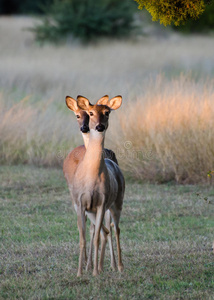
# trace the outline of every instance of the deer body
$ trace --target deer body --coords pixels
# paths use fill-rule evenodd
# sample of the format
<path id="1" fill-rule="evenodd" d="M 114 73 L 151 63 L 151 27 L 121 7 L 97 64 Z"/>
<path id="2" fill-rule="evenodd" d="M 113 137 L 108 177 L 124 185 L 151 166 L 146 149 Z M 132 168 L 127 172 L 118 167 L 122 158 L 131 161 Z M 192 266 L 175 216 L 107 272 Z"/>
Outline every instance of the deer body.
<path id="1" fill-rule="evenodd" d="M 73 185 L 72 183 L 78 166 L 84 158 L 89 141 L 90 134 L 89 132 L 89 128 L 87 129 L 89 120 L 88 115 L 84 112 L 79 110 L 79 108 L 75 105 L 76 101 L 70 97 L 66 97 L 66 103 L 69 108 L 75 112 L 75 114 L 79 115 L 78 121 L 80 129 L 82 132 L 83 139 L 84 141 L 84 145 L 78 147 L 69 153 L 64 161 L 63 168 L 64 175 L 66 179 L 69 189 L 73 205 L 77 212 L 77 207 L 74 200 L 75 198 L 73 195 Z M 92 255 L 93 245 L 94 229 L 94 225 L 91 221 L 90 234 L 91 238 L 90 242 L 89 257 L 88 255 L 87 269 L 92 268 Z M 111 266 L 115 271 L 116 265 L 115 258 L 113 249 L 111 233 L 108 237 L 110 251 L 111 257 Z M 107 149 L 103 149 L 104 158 L 106 157 L 118 164 L 116 157 L 113 151 Z M 110 222 L 111 218 L 108 210 L 105 215 L 106 227 L 102 226 L 105 232 L 111 231 Z M 90 217 L 91 219 L 95 219 L 95 216 L 86 212 Z M 72 101 L 69 106 L 67 100 Z M 86 249 L 85 251 L 85 260 L 86 258 Z"/>
<path id="2" fill-rule="evenodd" d="M 118 255 L 118 267 L 119 271 L 123 271 L 123 266 L 122 262 L 119 235 L 120 235 L 119 222 L 122 206 L 125 187 L 125 182 L 122 173 L 117 165 L 108 159 L 104 160 L 103 156 L 105 132 L 108 126 L 108 116 L 111 109 L 116 109 L 121 105 L 122 99 L 120 96 L 114 98 L 110 100 L 110 106 L 95 104 L 91 112 L 92 106 L 86 98 L 80 96 L 77 101 L 80 108 L 86 111 L 91 116 L 95 114 L 95 117 L 91 118 L 89 123 L 90 131 L 90 137 L 86 152 L 83 159 L 78 165 L 72 181 L 70 191 L 74 200 L 74 205 L 77 212 L 77 216 L 80 241 L 80 249 L 79 266 L 77 275 L 81 276 L 86 247 L 85 230 L 85 213 L 89 216 L 90 220 L 94 223 L 95 227 L 94 240 L 94 268 L 93 275 L 98 275 L 98 258 L 99 236 L 101 231 L 101 252 L 99 266 L 99 270 L 103 270 L 103 264 L 106 240 L 106 233 L 102 225 L 105 212 L 109 208 L 113 222 L 116 235 Z"/>

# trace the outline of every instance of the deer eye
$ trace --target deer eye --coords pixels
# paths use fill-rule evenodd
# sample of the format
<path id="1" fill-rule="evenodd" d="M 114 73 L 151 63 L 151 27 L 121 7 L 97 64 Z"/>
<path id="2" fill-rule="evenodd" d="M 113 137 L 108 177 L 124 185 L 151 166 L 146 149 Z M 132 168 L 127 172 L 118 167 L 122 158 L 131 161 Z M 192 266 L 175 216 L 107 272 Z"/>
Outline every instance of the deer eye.
<path id="1" fill-rule="evenodd" d="M 107 110 L 105 113 L 106 116 L 109 116 L 109 112 Z"/>
<path id="2" fill-rule="evenodd" d="M 93 112 L 90 112 L 90 116 L 93 116 Z"/>
<path id="3" fill-rule="evenodd" d="M 76 115 L 77 119 L 81 118 L 80 117 L 80 115 Z"/>

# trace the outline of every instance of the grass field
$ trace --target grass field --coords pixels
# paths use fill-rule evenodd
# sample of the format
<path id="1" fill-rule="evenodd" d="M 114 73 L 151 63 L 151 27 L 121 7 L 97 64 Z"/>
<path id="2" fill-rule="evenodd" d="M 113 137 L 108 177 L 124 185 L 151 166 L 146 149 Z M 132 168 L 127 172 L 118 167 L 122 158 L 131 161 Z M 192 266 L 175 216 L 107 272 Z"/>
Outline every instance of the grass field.
<path id="1" fill-rule="evenodd" d="M 5 166 L 0 168 L 0 218 L 1 222 L 0 237 L 0 299 L 198 299 L 214 299 L 214 255 L 211 250 L 214 233 L 214 205 L 209 205 L 203 200 L 207 197 L 210 202 L 214 200 L 213 186 L 175 185 L 144 185 L 132 182 L 127 183 L 126 192 L 121 220 L 121 233 L 122 251 L 125 269 L 122 274 L 110 270 L 110 255 L 107 247 L 104 272 L 98 278 L 93 278 L 91 273 L 85 273 L 81 279 L 76 277 L 78 263 L 79 245 L 78 231 L 76 224 L 76 215 L 73 211 L 68 192 L 61 170 L 26 166 Z"/>

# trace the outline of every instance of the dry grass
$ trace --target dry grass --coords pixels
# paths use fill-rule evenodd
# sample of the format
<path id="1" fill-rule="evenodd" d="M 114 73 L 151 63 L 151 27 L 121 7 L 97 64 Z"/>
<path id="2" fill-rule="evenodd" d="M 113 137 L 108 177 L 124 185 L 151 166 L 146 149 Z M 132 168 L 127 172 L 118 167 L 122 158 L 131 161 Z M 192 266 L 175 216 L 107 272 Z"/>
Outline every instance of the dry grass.
<path id="1" fill-rule="evenodd" d="M 214 129 L 213 91 L 214 61 L 213 52 L 214 38 L 201 36 L 185 37 L 170 33 L 162 37 L 153 36 L 143 37 L 137 41 L 103 41 L 96 45 L 83 46 L 69 43 L 55 48 L 49 45 L 41 47 L 35 44 L 31 33 L 21 29 L 32 26 L 32 18 L 0 18 L 1 53 L 0 58 L 0 119 L 0 163 L 30 163 L 42 165 L 60 165 L 69 149 L 81 143 L 80 137 L 75 120 L 64 104 L 64 98 L 68 94 L 74 97 L 78 94 L 86 95 L 92 102 L 108 92 L 111 96 L 122 94 L 124 101 L 123 108 L 112 114 L 110 127 L 108 131 L 106 146 L 113 148 L 119 157 L 120 163 L 128 175 L 143 179 L 161 182 L 170 180 L 194 182 L 206 180 L 206 173 L 214 167 L 213 143 Z"/>
<path id="2" fill-rule="evenodd" d="M 1 121 L 0 126 L 0 134 L 1 138 L 0 147 L 0 161 L 7 164 L 22 163 L 50 166 L 57 166 L 61 165 L 63 159 L 71 147 L 75 147 L 77 144 L 75 141 L 75 134 L 70 141 L 71 129 L 66 123 L 72 125 L 68 117 L 66 122 L 64 115 L 58 111 L 56 109 L 53 105 L 48 104 L 44 106 L 39 103 L 28 103 L 31 101 L 26 97 L 16 104 L 14 104 L 10 107 L 1 99 L 3 103 L 0 112 Z"/>
<path id="3" fill-rule="evenodd" d="M 125 159 L 121 161 L 124 169 L 131 173 L 137 178 L 142 178 L 161 182 L 175 179 L 178 182 L 197 182 L 201 180 L 205 181 L 209 170 L 214 168 L 214 151 L 213 147 L 214 143 L 214 94 L 213 81 L 209 81 L 206 85 L 197 84 L 185 77 L 181 77 L 177 80 L 167 81 L 160 77 L 149 90 L 149 95 L 141 97 L 134 102 L 130 102 L 127 110 L 126 119 L 124 119 L 124 112 L 119 112 L 119 119 L 123 135 L 122 136 L 124 147 L 120 153 Z"/>

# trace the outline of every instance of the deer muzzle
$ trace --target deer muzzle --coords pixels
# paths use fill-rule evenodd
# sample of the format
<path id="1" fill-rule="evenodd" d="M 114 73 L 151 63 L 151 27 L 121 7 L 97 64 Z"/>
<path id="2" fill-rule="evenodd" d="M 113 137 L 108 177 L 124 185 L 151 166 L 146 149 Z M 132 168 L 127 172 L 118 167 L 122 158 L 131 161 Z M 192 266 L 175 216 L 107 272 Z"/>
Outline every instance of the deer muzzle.
<path id="1" fill-rule="evenodd" d="M 105 125 L 101 124 L 98 124 L 95 129 L 96 130 L 99 132 L 103 132 L 106 128 L 105 129 Z"/>

